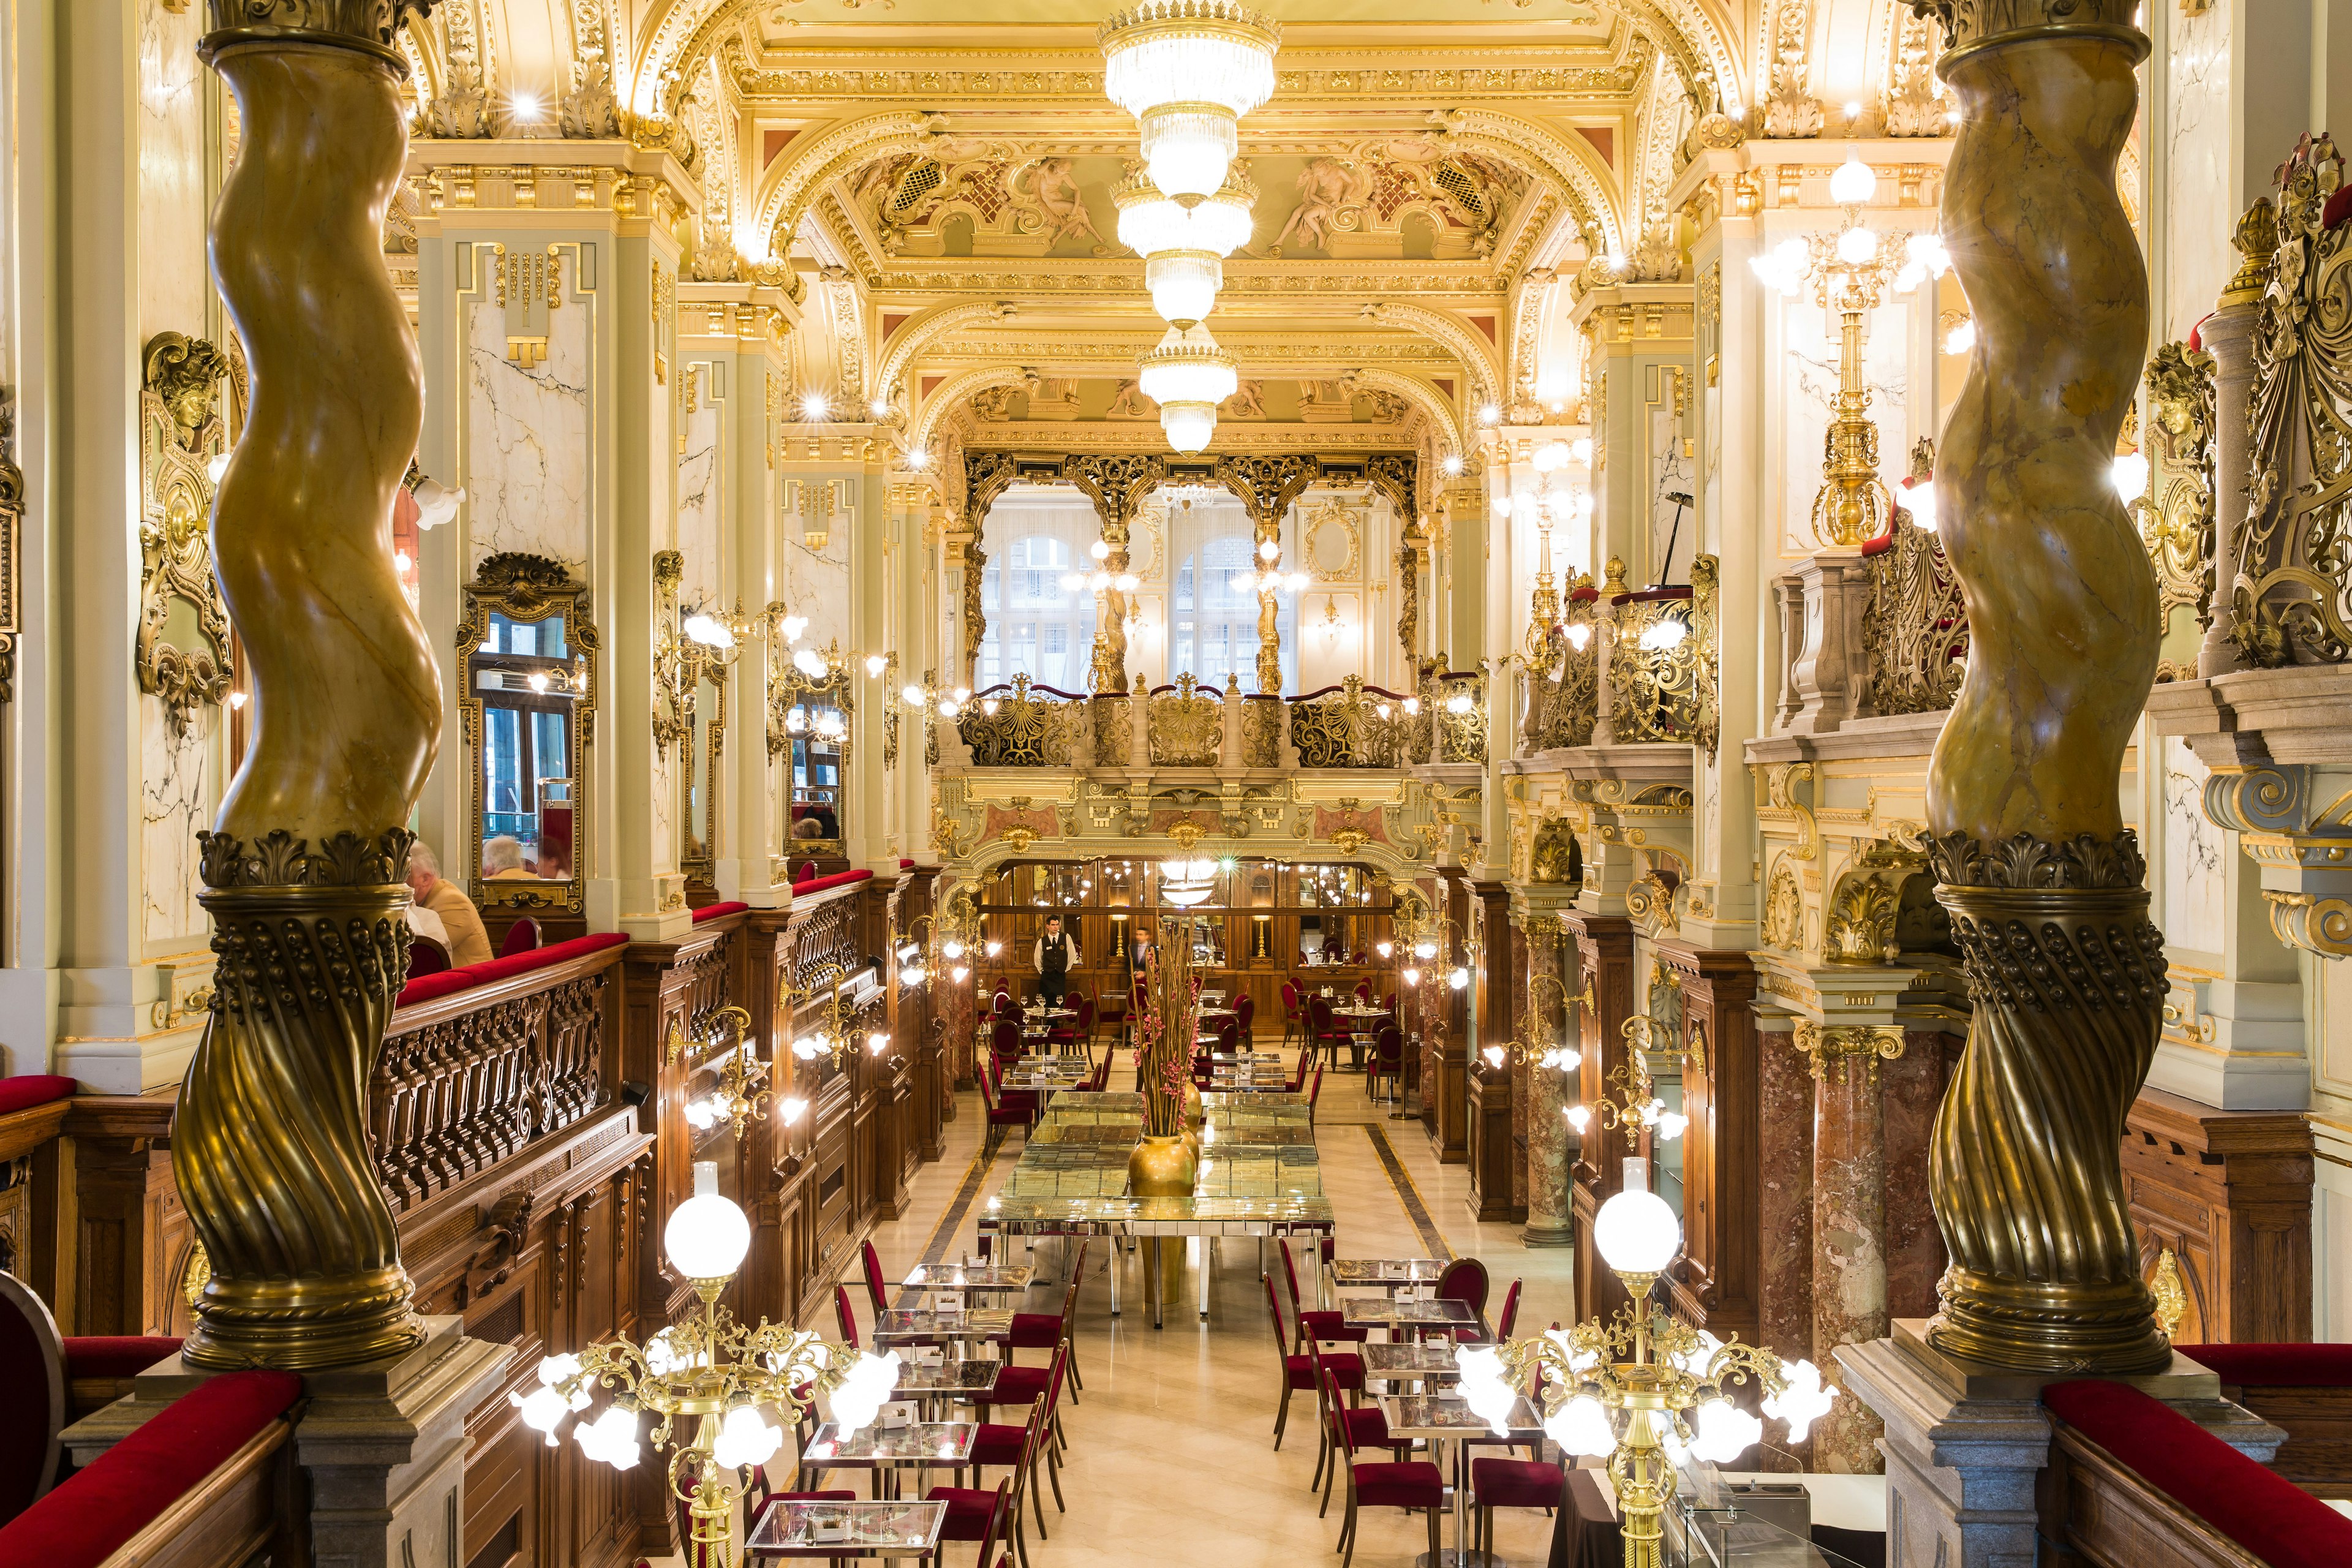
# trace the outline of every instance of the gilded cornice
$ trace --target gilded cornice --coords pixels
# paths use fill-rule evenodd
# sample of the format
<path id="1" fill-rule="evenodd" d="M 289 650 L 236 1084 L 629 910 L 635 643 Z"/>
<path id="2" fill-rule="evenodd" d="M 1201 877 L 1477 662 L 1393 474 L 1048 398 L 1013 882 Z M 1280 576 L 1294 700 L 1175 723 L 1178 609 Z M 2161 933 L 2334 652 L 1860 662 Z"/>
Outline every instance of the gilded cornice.
<path id="1" fill-rule="evenodd" d="M 674 225 L 700 212 L 700 188 L 674 156 L 665 150 L 646 150 L 622 141 L 509 141 L 416 139 L 411 141 L 404 175 L 415 197 L 417 232 L 424 236 L 454 213 L 536 214 L 559 224 L 572 215 L 617 212 L 625 220 Z"/>

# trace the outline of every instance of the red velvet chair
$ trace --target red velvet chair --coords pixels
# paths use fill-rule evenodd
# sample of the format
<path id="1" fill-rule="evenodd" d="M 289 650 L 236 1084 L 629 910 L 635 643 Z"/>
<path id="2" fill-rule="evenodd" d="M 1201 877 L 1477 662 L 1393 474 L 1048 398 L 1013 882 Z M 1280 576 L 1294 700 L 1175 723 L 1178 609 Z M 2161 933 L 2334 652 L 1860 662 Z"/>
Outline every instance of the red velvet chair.
<path id="1" fill-rule="evenodd" d="M 1235 1004 L 1238 1038 L 1243 1042 L 1243 1048 L 1254 1048 L 1255 1000 L 1252 994 L 1245 991 L 1240 994 Z"/>
<path id="2" fill-rule="evenodd" d="M 1284 1434 L 1292 1394 L 1303 1391 L 1313 1393 L 1318 1385 L 1317 1356 L 1290 1352 L 1291 1336 L 1284 1327 L 1272 1279 L 1264 1280 L 1274 1333 L 1284 1378 L 1284 1387 L 1274 1434 L 1274 1447 L 1278 1452 Z M 1323 1371 L 1341 1388 L 1361 1393 L 1364 1371 L 1360 1356 L 1350 1352 L 1323 1358 Z"/>
<path id="3" fill-rule="evenodd" d="M 1342 1568 L 1350 1565 L 1360 1507 L 1385 1507 L 1426 1510 L 1430 1563 L 1442 1563 L 1439 1520 L 1444 1509 L 1445 1480 L 1437 1465 L 1426 1460 L 1391 1461 L 1361 1461 L 1349 1424 L 1336 1423 L 1334 1431 L 1342 1447 L 1347 1478 L 1346 1511 L 1339 1545 L 1343 1552 Z M 1326 1369 L 1326 1397 L 1333 1407 L 1339 1405 L 1340 1379 Z"/>
<path id="4" fill-rule="evenodd" d="M 948 1506 L 940 1537 L 940 1542 L 978 1541 L 981 1544 L 975 1568 L 988 1568 L 992 1550 L 1000 1541 L 1009 1541 L 1012 1531 L 1011 1514 L 1016 1480 L 999 1481 L 992 1491 L 985 1488 L 934 1487 L 926 1495 L 926 1500 L 945 1502 Z"/>
<path id="5" fill-rule="evenodd" d="M 1393 1021 L 1380 1021 L 1374 1035 L 1372 1052 L 1366 1068 L 1368 1098 L 1373 1096 L 1375 1085 L 1384 1080 L 1388 1083 L 1391 1100 L 1401 1090 L 1403 1064 L 1403 1046 L 1402 1033 Z"/>
<path id="6" fill-rule="evenodd" d="M 888 1285 L 877 1250 L 869 1238 L 861 1243 L 863 1269 L 872 1308 L 877 1318 L 888 1306 Z"/>
<path id="7" fill-rule="evenodd" d="M 182 1339 L 163 1336 L 60 1336 L 45 1301 L 13 1274 L 0 1273 L 0 1385 L 16 1388 L 16 1416 L 0 1424 L 0 1524 L 17 1516 L 54 1488 L 64 1458 L 60 1435 L 66 1426 L 131 1392 L 131 1379 L 181 1350 Z"/>
<path id="8" fill-rule="evenodd" d="M 1485 1306 L 1489 1293 L 1489 1279 L 1485 1265 L 1475 1258 L 1456 1258 L 1443 1270 L 1433 1293 L 1437 1300 L 1457 1300 L 1465 1304 L 1483 1324 Z M 1444 1331 L 1440 1331 L 1437 1337 L 1444 1337 Z"/>
<path id="9" fill-rule="evenodd" d="M 853 1352 L 861 1349 L 853 1309 L 845 1287 L 836 1284 L 835 1293 L 838 1325 L 845 1346 Z"/>
<path id="10" fill-rule="evenodd" d="M 409 946 L 407 977 L 412 980 L 423 976 L 447 973 L 452 966 L 446 948 L 428 938 L 413 936 Z"/>
<path id="11" fill-rule="evenodd" d="M 983 1104 L 986 1149 L 991 1153 L 1000 1145 L 1008 1128 L 1020 1127 L 1026 1132 L 1036 1118 L 1034 1091 L 1024 1090 L 1007 1094 L 1000 1089 L 993 1058 L 983 1057 L 976 1065 L 975 1073 Z"/>
<path id="12" fill-rule="evenodd" d="M 1081 1241 L 1072 1263 L 1071 1280 L 1061 1313 L 1014 1312 L 1009 1331 L 992 1340 L 1008 1362 L 1013 1360 L 1015 1352 L 1024 1349 L 1044 1349 L 1051 1352 L 1066 1342 L 1074 1342 L 1076 1335 L 1075 1311 L 1090 1242 Z M 1079 1403 L 1076 1391 L 1084 1389 L 1073 1355 L 1068 1365 L 1075 1404 Z M 1017 1371 L 1037 1371 L 1009 1367 L 1000 1375 L 999 1385 L 1003 1389 L 1004 1377 Z"/>
<path id="13" fill-rule="evenodd" d="M 506 958 L 538 950 L 542 943 L 539 923 L 530 917 L 520 917 L 509 927 L 501 941 L 498 957 Z"/>
<path id="14" fill-rule="evenodd" d="M 1319 1346 L 1310 1346 L 1310 1356 L 1316 1363 L 1318 1405 L 1324 1423 L 1323 1444 L 1318 1453 L 1317 1471 L 1308 1483 L 1311 1490 L 1319 1484 L 1323 1492 L 1318 1518 L 1326 1517 L 1332 1488 L 1349 1440 L 1358 1450 L 1388 1448 L 1397 1459 L 1410 1458 L 1411 1444 L 1392 1440 L 1384 1414 L 1378 1405 L 1335 1404 L 1326 1394 L 1326 1356 Z M 1349 1428 L 1344 1438 L 1337 1429 L 1342 1423 Z"/>
<path id="15" fill-rule="evenodd" d="M 1320 1085 L 1323 1080 L 1324 1068 L 1319 1062 L 1315 1068 L 1311 1084 L 1308 1090 L 1308 1103 L 1310 1130 L 1314 1125 L 1316 1102 L 1319 1097 Z"/>
<path id="16" fill-rule="evenodd" d="M 1305 1036 L 1300 987 L 1295 979 L 1287 978 L 1281 984 L 1280 994 L 1285 1030 L 1283 1045 L 1286 1049 L 1297 1039 L 1302 1039 Z M 1307 1048 L 1302 1043 L 1301 1049 Z"/>
<path id="17" fill-rule="evenodd" d="M 1346 1325 L 1344 1310 L 1329 1309 L 1305 1310 L 1294 1255 L 1288 1238 L 1278 1238 L 1279 1251 L 1296 1325 L 1297 1342 L 1293 1348 L 1299 1351 L 1310 1350 L 1314 1342 L 1365 1342 L 1369 1337 L 1369 1330 Z"/>
<path id="18" fill-rule="evenodd" d="M 1475 1527 L 1474 1551 L 1491 1552 L 1493 1511 L 1497 1506 L 1549 1510 L 1565 1506 L 1566 1484 L 1565 1468 L 1558 1462 L 1480 1457 L 1470 1459 L 1471 1500 Z"/>

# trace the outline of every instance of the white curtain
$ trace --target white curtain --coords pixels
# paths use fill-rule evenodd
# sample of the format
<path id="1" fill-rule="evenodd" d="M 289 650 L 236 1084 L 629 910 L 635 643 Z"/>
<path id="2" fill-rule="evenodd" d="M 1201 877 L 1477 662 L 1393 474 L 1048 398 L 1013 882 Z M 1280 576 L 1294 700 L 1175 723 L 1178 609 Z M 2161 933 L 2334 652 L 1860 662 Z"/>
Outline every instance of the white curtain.
<path id="1" fill-rule="evenodd" d="M 1095 634 L 1096 605 L 1092 591 L 1064 586 L 1067 575 L 1090 574 L 1097 568 L 1088 550 L 1099 533 L 1099 519 L 1092 505 L 1074 489 L 1055 489 L 1008 493 L 994 503 L 983 522 L 982 547 L 989 558 L 982 577 L 982 610 L 988 625 L 979 652 L 976 689 L 985 690 L 1024 672 L 1034 683 L 1072 692 L 1086 691 Z"/>
<path id="2" fill-rule="evenodd" d="M 1203 683 L 1223 688 L 1229 676 L 1237 677 L 1244 693 L 1256 690 L 1258 597 L 1254 588 L 1234 585 L 1234 578 L 1255 569 L 1255 541 L 1247 510 L 1236 496 L 1187 491 L 1171 500 L 1167 558 L 1171 565 L 1168 668 L 1171 677 L 1189 671 Z M 1297 667 L 1295 595 L 1276 595 L 1284 689 L 1297 691 Z M 1297 570 L 1295 528 L 1287 519 L 1283 528 L 1286 566 Z"/>

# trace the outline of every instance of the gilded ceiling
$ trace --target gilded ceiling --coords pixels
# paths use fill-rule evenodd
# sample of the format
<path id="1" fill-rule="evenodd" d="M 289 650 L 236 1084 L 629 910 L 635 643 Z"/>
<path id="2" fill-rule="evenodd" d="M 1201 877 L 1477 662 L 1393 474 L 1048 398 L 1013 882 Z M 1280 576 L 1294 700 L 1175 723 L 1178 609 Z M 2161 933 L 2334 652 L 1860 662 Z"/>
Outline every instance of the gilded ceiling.
<path id="1" fill-rule="evenodd" d="M 987 426 L 1107 426 L 1150 416 L 1131 384 L 1136 355 L 1160 336 L 1137 257 L 1118 245 L 1113 193 L 1138 158 L 1133 121 L 1106 99 L 1096 33 L 1104 0 L 447 0 L 403 40 L 418 68 L 417 131 L 434 140 L 624 137 L 676 153 L 698 199 L 681 228 L 689 280 L 784 279 L 798 308 L 795 353 L 808 384 L 849 407 L 887 406 L 911 442 Z M 1581 382 L 1575 335 L 1562 326 L 1583 271 L 1603 258 L 1617 279 L 1681 281 L 1680 236 L 1665 194 L 1696 146 L 1748 135 L 1835 134 L 1842 100 L 1862 99 L 1869 133 L 1934 134 L 1940 108 L 1916 25 L 1894 0 L 1262 0 L 1284 28 L 1273 100 L 1241 122 L 1240 163 L 1258 194 L 1249 239 L 1226 260 L 1214 327 L 1249 378 L 1223 412 L 1234 432 L 1368 430 L 1453 453 L 1488 404 L 1517 413 Z"/>

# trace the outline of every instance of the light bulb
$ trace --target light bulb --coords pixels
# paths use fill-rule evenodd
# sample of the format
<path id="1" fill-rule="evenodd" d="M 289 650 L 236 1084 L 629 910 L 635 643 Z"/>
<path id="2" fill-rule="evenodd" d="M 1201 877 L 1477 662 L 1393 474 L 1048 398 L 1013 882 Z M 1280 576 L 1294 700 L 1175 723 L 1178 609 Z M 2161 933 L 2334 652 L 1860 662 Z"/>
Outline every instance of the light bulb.
<path id="1" fill-rule="evenodd" d="M 1701 1406 L 1692 1452 L 1699 1458 L 1718 1464 L 1728 1464 L 1762 1438 L 1762 1419 L 1735 1406 L 1727 1399 L 1717 1397 Z"/>
<path id="2" fill-rule="evenodd" d="M 1413 950 L 1415 956 L 1424 961 L 1434 959 L 1437 952 L 1437 944 L 1433 940 L 1424 939 L 1415 942 Z"/>
<path id="3" fill-rule="evenodd" d="M 820 678 L 826 673 L 826 662 L 824 657 L 813 648 L 803 647 L 795 650 L 792 659 L 793 665 L 803 674 L 814 678 Z"/>
<path id="4" fill-rule="evenodd" d="M 1407 986 L 1417 986 L 1420 977 L 1419 968 L 1408 966 L 1402 973 L 1401 978 Z"/>
<path id="5" fill-rule="evenodd" d="M 1393 945 L 1390 941 L 1382 940 L 1375 943 L 1378 955 L 1384 962 L 1391 957 L 1393 951 Z"/>
<path id="6" fill-rule="evenodd" d="M 1831 201 L 1840 205 L 1855 205 L 1869 203 L 1874 196 L 1877 181 L 1874 172 L 1854 153 L 1850 153 L 1847 159 L 1832 174 L 1830 184 Z"/>
<path id="7" fill-rule="evenodd" d="M 1598 1399 L 1589 1394 L 1579 1394 L 1564 1402 L 1544 1423 L 1545 1434 L 1568 1453 L 1606 1458 L 1614 1453 L 1618 1442 L 1607 1411 Z"/>
<path id="8" fill-rule="evenodd" d="M 1475 702 L 1468 693 L 1457 693 L 1447 700 L 1446 708 L 1449 712 L 1458 715 L 1469 713 L 1473 710 Z"/>
<path id="9" fill-rule="evenodd" d="M 929 467 L 929 459 L 927 450 L 919 447 L 908 451 L 903 465 L 908 469 L 914 471 L 924 471 Z"/>
<path id="10" fill-rule="evenodd" d="M 1507 1055 L 1505 1048 L 1499 1046 L 1489 1046 L 1483 1048 L 1481 1053 L 1491 1069 L 1501 1069 Z"/>
<path id="11" fill-rule="evenodd" d="M 1172 326 L 1188 326 L 1202 321 L 1214 310 L 1223 279 L 1221 258 L 1210 253 L 1186 250 L 1151 256 L 1146 260 L 1145 281 L 1155 312 Z"/>
<path id="12" fill-rule="evenodd" d="M 881 655 L 868 655 L 865 660 L 866 669 L 870 678 L 877 678 L 884 674 L 888 663 L 887 657 Z"/>
<path id="13" fill-rule="evenodd" d="M 1171 197 L 1213 195 L 1224 184 L 1238 145 L 1235 116 L 1219 105 L 1173 103 L 1156 107 L 1141 114 L 1139 130 L 1148 178 L 1161 193 Z"/>
<path id="14" fill-rule="evenodd" d="M 957 965 L 950 972 L 950 983 L 961 984 L 968 978 L 970 973 L 969 967 L 962 965 Z"/>
<path id="15" fill-rule="evenodd" d="M 812 393 L 803 397 L 800 404 L 801 411 L 804 418 L 820 421 L 826 418 L 830 411 L 830 399 L 821 393 Z"/>
<path id="16" fill-rule="evenodd" d="M 1464 458 L 1457 453 L 1446 453 L 1441 460 L 1441 469 L 1447 477 L 1457 477 L 1463 473 L 1465 467 Z"/>
<path id="17" fill-rule="evenodd" d="M 1256 548 L 1256 552 L 1260 559 L 1269 563 L 1276 561 L 1280 554 L 1280 546 L 1277 541 L 1267 539 L 1260 542 Z"/>
<path id="18" fill-rule="evenodd" d="M 1864 226 L 1856 226 L 1839 232 L 1835 244 L 1835 254 L 1840 261 L 1854 266 L 1866 265 L 1877 255 L 1879 239 L 1874 231 Z"/>
<path id="19" fill-rule="evenodd" d="M 894 1351 L 879 1358 L 869 1352 L 862 1352 L 857 1362 L 852 1364 L 831 1396 L 832 1419 L 844 1434 L 853 1434 L 872 1423 L 897 1386 L 901 1357 Z"/>
<path id="20" fill-rule="evenodd" d="M 1203 403 L 1170 402 L 1161 405 L 1161 421 L 1164 433 L 1171 448 L 1181 454 L 1190 455 L 1204 449 L 1213 437 L 1216 424 L 1214 405 Z"/>
<path id="21" fill-rule="evenodd" d="M 780 623 L 781 629 L 787 643 L 796 642 L 804 631 L 808 624 L 808 618 L 801 616 L 785 616 Z"/>
<path id="22" fill-rule="evenodd" d="M 674 1266 L 688 1279 L 719 1279 L 731 1276 L 740 1264 L 751 1245 L 751 1228 L 742 1209 L 718 1192 L 716 1163 L 699 1161 L 693 1165 L 694 1194 L 674 1210 L 664 1231 L 665 1247 Z"/>
<path id="23" fill-rule="evenodd" d="M 1664 1142 L 1672 1142 L 1680 1138 L 1687 1129 L 1688 1118 L 1682 1113 L 1669 1110 L 1662 1112 L 1656 1120 L 1656 1129 L 1659 1139 Z"/>
<path id="24" fill-rule="evenodd" d="M 955 699 L 944 697 L 938 701 L 937 710 L 940 718 L 952 719 L 960 710 L 961 705 Z"/>
<path id="25" fill-rule="evenodd" d="M 1640 635 L 1638 641 L 1641 647 L 1652 651 L 1667 651 L 1678 647 L 1687 637 L 1688 628 L 1681 619 L 1667 615 L 1651 623 Z"/>
<path id="26" fill-rule="evenodd" d="M 548 1447 L 556 1446 L 555 1431 L 572 1408 L 565 1398 L 552 1387 L 544 1386 L 532 1390 L 529 1394 L 510 1394 L 510 1403 L 520 1407 L 521 1421 L 531 1429 L 546 1434 Z"/>
<path id="27" fill-rule="evenodd" d="M 1580 652 L 1588 646 L 1591 634 L 1590 625 L 1579 622 L 1569 625 L 1565 634 L 1568 640 L 1576 651 Z"/>
<path id="28" fill-rule="evenodd" d="M 782 1431 L 764 1421 L 755 1405 L 741 1405 L 728 1412 L 711 1452 L 712 1461 L 721 1468 L 731 1469 L 764 1465 L 782 1447 Z"/>
<path id="29" fill-rule="evenodd" d="M 1139 585 L 1139 580 L 1134 574 L 1122 574 L 1114 578 L 1113 586 L 1121 594 L 1133 594 Z"/>
<path id="30" fill-rule="evenodd" d="M 527 677 L 526 683 L 534 693 L 543 694 L 550 689 L 551 682 L 549 676 L 543 672 L 535 672 Z"/>
<path id="31" fill-rule="evenodd" d="M 1407 697 L 1402 704 L 1402 711 L 1409 717 L 1417 716 L 1421 710 L 1421 705 L 1417 697 Z"/>
<path id="32" fill-rule="evenodd" d="M 1458 991 L 1466 989 L 1470 980 L 1470 973 L 1466 967 L 1456 966 L 1449 974 L 1449 983 L 1452 988 Z"/>
<path id="33" fill-rule="evenodd" d="M 1664 1201 L 1648 1190 L 1647 1163 L 1637 1155 L 1624 1161 L 1625 1188 L 1602 1204 L 1593 1221 L 1593 1241 L 1612 1268 L 1622 1273 L 1654 1275 L 1662 1272 L 1681 1247 L 1681 1226 L 1673 1210 Z"/>
<path id="34" fill-rule="evenodd" d="M 1972 316 L 1959 320 L 1946 334 L 1942 342 L 1942 353 L 1954 356 L 1969 354 L 1973 348 L 1977 338 L 1977 327 Z"/>
<path id="35" fill-rule="evenodd" d="M 2112 481 L 2117 493 L 2127 506 L 2139 500 L 2147 491 L 2149 480 L 2149 464 L 2146 456 L 2137 453 L 2127 453 L 2115 458 L 2112 469 Z"/>
<path id="36" fill-rule="evenodd" d="M 927 973 L 919 964 L 902 968 L 900 977 L 902 984 L 908 986 L 920 986 L 924 982 Z"/>
<path id="37" fill-rule="evenodd" d="M 878 420 L 887 417 L 892 409 L 887 400 L 877 397 L 869 401 L 869 412 L 874 418 Z"/>
<path id="38" fill-rule="evenodd" d="M 886 1032 L 870 1032 L 866 1037 L 866 1046 L 870 1055 L 880 1056 L 887 1047 L 890 1037 Z"/>
<path id="39" fill-rule="evenodd" d="M 1789 1426 L 1789 1440 L 1792 1443 L 1803 1441 L 1812 1422 L 1829 1411 L 1838 1392 L 1834 1385 L 1824 1384 L 1820 1369 L 1809 1361 L 1801 1360 L 1783 1366 L 1788 1386 L 1781 1394 L 1767 1394 L 1760 1405 L 1765 1415 L 1787 1420 Z"/>
<path id="40" fill-rule="evenodd" d="M 1538 473 L 1549 474 L 1565 466 L 1570 459 L 1570 447 L 1565 441 L 1553 441 L 1537 449 L 1533 456 L 1533 465 Z"/>
<path id="41" fill-rule="evenodd" d="M 912 684 L 902 687 L 900 694 L 901 700 L 908 706 L 919 710 L 927 705 L 927 697 L 922 688 Z"/>
<path id="42" fill-rule="evenodd" d="M 637 1435 L 638 1412 L 625 1408 L 616 1400 L 596 1422 L 578 1427 L 574 1436 L 584 1455 L 624 1471 L 635 1466 L 642 1453 Z"/>
<path id="43" fill-rule="evenodd" d="M 951 960 L 961 957 L 965 950 L 964 945 L 960 940 L 950 938 L 942 944 L 941 951 L 944 956 Z"/>
<path id="44" fill-rule="evenodd" d="M 541 104 L 536 94 L 526 91 L 518 91 L 513 94 L 511 100 L 512 118 L 518 122 L 530 123 L 537 121 L 541 111 Z"/>
<path id="45" fill-rule="evenodd" d="M 1580 1050 L 1571 1047 L 1560 1048 L 1557 1053 L 1556 1067 L 1564 1071 L 1573 1071 L 1580 1066 L 1581 1058 Z"/>
<path id="46" fill-rule="evenodd" d="M 1491 426 L 1500 423 L 1502 410 L 1496 403 L 1487 402 L 1481 406 L 1478 412 L 1479 422 L 1483 425 Z"/>
<path id="47" fill-rule="evenodd" d="M 1110 547 L 1107 541 L 1098 538 L 1089 546 L 1089 552 L 1093 559 L 1098 562 L 1106 561 L 1111 552 Z"/>
<path id="48" fill-rule="evenodd" d="M 1934 481 L 1930 479 L 1914 482 L 1906 480 L 1900 496 L 1903 507 L 1910 515 L 1914 526 L 1924 531 L 1933 533 L 1938 531 L 1939 526 L 1937 498 Z"/>
<path id="49" fill-rule="evenodd" d="M 994 958 L 1002 952 L 1003 944 L 1000 941 L 992 940 L 986 943 L 984 952 L 988 957 Z"/>
<path id="50" fill-rule="evenodd" d="M 1580 1105 L 1565 1108 L 1564 1117 L 1580 1134 L 1588 1131 L 1592 1115 L 1588 1108 Z"/>
<path id="51" fill-rule="evenodd" d="M 1496 1436 L 1507 1436 L 1510 1430 L 1507 1422 L 1519 1396 L 1503 1373 L 1499 1346 L 1457 1349 L 1454 1359 L 1458 1375 L 1456 1390 L 1472 1411 L 1488 1423 Z"/>

